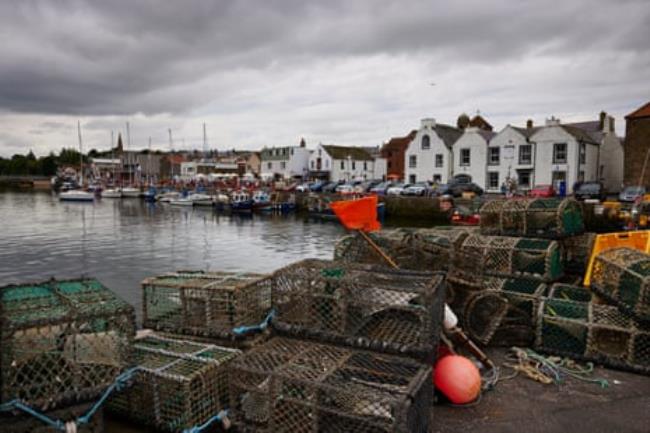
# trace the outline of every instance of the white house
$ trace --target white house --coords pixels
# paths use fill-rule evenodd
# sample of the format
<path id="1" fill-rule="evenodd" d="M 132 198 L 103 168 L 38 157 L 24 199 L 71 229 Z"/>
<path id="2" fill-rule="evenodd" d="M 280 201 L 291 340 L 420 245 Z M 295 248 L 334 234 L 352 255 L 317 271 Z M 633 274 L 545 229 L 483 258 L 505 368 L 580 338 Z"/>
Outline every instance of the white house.
<path id="1" fill-rule="evenodd" d="M 535 179 L 535 143 L 531 142 L 530 137 L 540 128 L 532 126 L 532 121 L 528 121 L 526 129 L 508 125 L 491 139 L 489 145 L 490 149 L 496 148 L 500 150 L 488 150 L 493 162 L 497 151 L 498 153 L 499 165 L 488 164 L 486 173 L 487 181 L 485 190 L 491 192 L 499 192 L 502 184 L 506 183 L 511 179 L 517 181 L 518 189 L 527 190 L 538 184 Z"/>
<path id="2" fill-rule="evenodd" d="M 299 146 L 271 147 L 262 149 L 260 156 L 261 162 L 261 176 L 264 178 L 288 179 L 295 178 L 304 178 L 308 173 L 308 165 L 310 156 L 310 152 L 306 147 L 304 139 L 302 139 Z"/>
<path id="3" fill-rule="evenodd" d="M 231 176 L 239 174 L 239 167 L 237 163 L 206 161 L 191 161 L 187 162 L 181 162 L 180 167 L 181 178 L 184 180 L 190 180 L 198 177 L 211 175 L 224 176 Z"/>
<path id="4" fill-rule="evenodd" d="M 363 148 L 319 144 L 312 153 L 309 159 L 310 178 L 324 179 L 332 181 L 347 181 L 373 179 L 375 173 L 373 157 Z"/>
<path id="5" fill-rule="evenodd" d="M 601 111 L 599 120 L 566 124 L 586 131 L 599 144 L 598 173 L 598 178 L 604 185 L 607 192 L 619 192 L 624 178 L 624 150 L 622 140 L 616 135 L 615 131 L 614 118 Z"/>
<path id="6" fill-rule="evenodd" d="M 567 193 L 572 193 L 574 184 L 578 182 L 598 180 L 599 154 L 599 144 L 591 135 L 581 128 L 567 124 L 561 124 L 559 119 L 551 118 L 546 121 L 545 127 L 540 128 L 531 135 L 530 140 L 535 143 L 535 184 L 551 184 L 557 188 L 561 181 L 565 181 Z"/>
<path id="7" fill-rule="evenodd" d="M 452 151 L 453 145 L 463 132 L 458 128 L 443 124 L 437 124 L 434 118 L 421 119 L 421 126 L 405 152 L 405 181 L 410 183 L 428 181 L 432 181 L 440 183 L 448 183 L 452 176 L 453 162 L 453 155 Z"/>
<path id="8" fill-rule="evenodd" d="M 489 169 L 498 167 L 500 164 L 500 148 L 497 146 L 489 146 L 491 140 L 496 134 L 491 131 L 487 131 L 476 127 L 467 127 L 463 132 L 461 136 L 454 144 L 452 149 L 453 155 L 453 165 L 452 174 L 453 178 L 457 178 L 464 177 L 464 181 L 469 182 L 473 182 L 485 189 L 492 186 L 496 183 L 495 189 L 499 187 L 499 180 L 498 171 Z"/>

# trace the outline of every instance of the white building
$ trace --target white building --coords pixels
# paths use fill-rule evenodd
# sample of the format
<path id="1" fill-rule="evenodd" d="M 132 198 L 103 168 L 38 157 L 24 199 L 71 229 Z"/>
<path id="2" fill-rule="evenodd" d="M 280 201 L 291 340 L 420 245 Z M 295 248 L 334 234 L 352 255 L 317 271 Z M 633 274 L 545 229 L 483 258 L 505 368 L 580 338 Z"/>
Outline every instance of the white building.
<path id="1" fill-rule="evenodd" d="M 239 167 L 237 163 L 233 162 L 219 162 L 197 161 L 181 162 L 181 179 L 186 180 L 191 180 L 203 176 L 207 177 L 211 175 L 216 176 L 235 176 L 239 174 Z"/>
<path id="2" fill-rule="evenodd" d="M 452 160 L 453 164 L 452 174 L 453 178 L 458 179 L 462 177 L 464 182 L 473 182 L 485 189 L 487 184 L 496 182 L 496 189 L 499 186 L 498 171 L 496 175 L 494 170 L 489 170 L 500 166 L 500 148 L 496 146 L 489 147 L 490 141 L 496 134 L 491 131 L 487 131 L 476 127 L 467 127 L 463 132 L 459 139 L 454 143 L 452 148 L 453 156 Z"/>
<path id="3" fill-rule="evenodd" d="M 284 179 L 301 178 L 307 177 L 308 172 L 308 167 L 310 155 L 310 151 L 306 148 L 305 141 L 302 139 L 299 146 L 291 146 L 264 148 L 261 152 L 260 156 L 261 162 L 261 177 L 266 178 Z"/>
<path id="4" fill-rule="evenodd" d="M 528 121 L 527 128 L 521 128 L 508 125 L 504 128 L 490 140 L 489 149 L 495 148 L 500 150 L 489 150 L 492 160 L 495 156 L 495 152 L 499 153 L 499 165 L 487 165 L 485 190 L 491 192 L 500 192 L 501 185 L 512 179 L 517 181 L 519 189 L 528 190 L 538 183 L 535 179 L 535 144 L 529 138 L 540 128 L 532 126 L 532 121 Z"/>
<path id="5" fill-rule="evenodd" d="M 310 178 L 323 179 L 333 181 L 343 181 L 366 180 L 374 179 L 375 172 L 374 161 L 373 157 L 363 148 L 319 144 L 312 153 L 309 159 Z"/>
<path id="6" fill-rule="evenodd" d="M 452 151 L 453 145 L 463 132 L 458 128 L 443 124 L 437 124 L 435 119 L 421 119 L 421 126 L 405 152 L 405 181 L 411 183 L 427 181 L 442 183 L 448 183 L 452 176 L 453 162 L 453 155 Z"/>
<path id="7" fill-rule="evenodd" d="M 585 130 L 569 124 L 561 124 L 559 119 L 551 118 L 546 121 L 545 127 L 540 128 L 531 135 L 530 139 L 535 145 L 535 184 L 543 185 L 548 184 L 558 187 L 560 182 L 564 181 L 566 185 L 566 194 L 573 193 L 573 186 L 576 182 L 595 181 L 599 179 L 598 173 L 599 161 L 599 143 Z"/>

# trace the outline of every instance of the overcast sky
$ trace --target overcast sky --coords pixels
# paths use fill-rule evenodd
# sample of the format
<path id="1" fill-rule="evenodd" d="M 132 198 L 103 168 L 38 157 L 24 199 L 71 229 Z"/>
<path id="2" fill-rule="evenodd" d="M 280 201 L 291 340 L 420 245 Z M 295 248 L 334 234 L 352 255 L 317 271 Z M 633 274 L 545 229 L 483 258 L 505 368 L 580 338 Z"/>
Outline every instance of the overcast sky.
<path id="1" fill-rule="evenodd" d="M 302 136 L 312 148 L 319 142 L 352 145 L 376 145 L 418 127 L 420 119 L 427 116 L 452 125 L 460 113 L 481 113 L 499 130 L 509 123 L 523 125 L 528 117 L 539 123 L 552 114 L 564 121 L 596 119 L 602 109 L 616 116 L 619 135 L 625 133 L 623 116 L 650 99 L 650 4 L 648 0 L 478 1 L 336 0 L 309 2 L 303 0 L 219 1 L 130 0 L 60 1 L 3 0 L 0 9 L 0 156 L 31 150 L 38 154 L 77 144 L 76 121 L 81 120 L 85 148 L 109 149 L 111 130 L 124 133 L 126 120 L 131 124 L 131 148 L 145 148 L 151 135 L 154 148 L 169 149 L 167 129 L 172 128 L 175 148 L 202 148 L 202 124 L 206 122 L 209 147 L 257 149 L 264 146 L 297 144 Z"/>

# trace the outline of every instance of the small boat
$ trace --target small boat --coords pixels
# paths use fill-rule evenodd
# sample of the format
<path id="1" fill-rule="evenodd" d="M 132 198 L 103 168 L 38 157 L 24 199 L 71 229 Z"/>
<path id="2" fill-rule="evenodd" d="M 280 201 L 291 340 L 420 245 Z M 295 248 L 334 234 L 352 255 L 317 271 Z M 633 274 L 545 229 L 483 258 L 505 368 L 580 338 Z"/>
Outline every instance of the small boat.
<path id="1" fill-rule="evenodd" d="M 93 192 L 84 191 L 79 189 L 75 190 L 62 191 L 59 195 L 59 199 L 62 201 L 89 202 L 94 201 L 95 195 Z"/>
<path id="2" fill-rule="evenodd" d="M 252 212 L 253 206 L 253 201 L 248 193 L 244 191 L 239 191 L 232 193 L 231 198 L 230 207 L 232 212 Z"/>
<path id="3" fill-rule="evenodd" d="M 229 199 L 227 195 L 226 194 L 218 193 L 215 197 L 214 201 L 214 205 L 217 211 L 222 211 L 226 209 L 226 208 L 229 204 Z"/>
<path id="4" fill-rule="evenodd" d="M 101 197 L 104 198 L 120 198 L 122 197 L 122 193 L 120 189 L 118 188 L 114 188 L 116 189 L 107 189 L 103 191 L 102 190 Z"/>
<path id="5" fill-rule="evenodd" d="M 193 206 L 194 204 L 191 198 L 187 197 L 179 197 L 174 199 L 170 199 L 169 203 L 173 206 Z"/>
<path id="6" fill-rule="evenodd" d="M 270 202 L 269 206 L 260 209 L 265 212 L 279 213 L 283 214 L 295 211 L 297 207 L 294 194 L 290 194 L 288 200 L 284 201 L 281 199 L 283 198 L 281 193 L 276 192 L 271 194 L 270 198 Z"/>
<path id="7" fill-rule="evenodd" d="M 131 187 L 125 187 L 123 188 L 122 189 L 122 197 L 127 198 L 139 198 L 141 193 L 140 189 L 139 188 Z"/>
<path id="8" fill-rule="evenodd" d="M 168 203 L 172 200 L 173 200 L 177 199 L 181 197 L 181 193 L 177 191 L 167 191 L 160 193 L 156 196 L 156 200 L 163 203 Z"/>
<path id="9" fill-rule="evenodd" d="M 213 200 L 211 196 L 206 194 L 200 193 L 193 193 L 189 195 L 189 197 L 192 201 L 195 206 L 212 206 L 213 204 Z"/>
<path id="10" fill-rule="evenodd" d="M 252 201 L 252 206 L 254 210 L 260 211 L 271 210 L 271 202 L 269 194 L 263 191 L 259 190 L 253 194 Z"/>
<path id="11" fill-rule="evenodd" d="M 157 193 L 155 187 L 151 186 L 152 187 L 149 187 L 147 191 L 143 192 L 141 195 L 147 203 L 148 202 L 155 202 Z"/>

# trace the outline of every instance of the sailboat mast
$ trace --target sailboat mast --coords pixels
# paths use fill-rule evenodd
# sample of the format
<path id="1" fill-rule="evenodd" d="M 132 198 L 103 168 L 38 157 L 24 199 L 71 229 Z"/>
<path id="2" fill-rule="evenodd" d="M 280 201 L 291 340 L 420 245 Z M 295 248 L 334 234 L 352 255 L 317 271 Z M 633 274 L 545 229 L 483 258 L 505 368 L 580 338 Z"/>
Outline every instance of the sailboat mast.
<path id="1" fill-rule="evenodd" d="M 207 124 L 203 123 L 203 159 L 205 162 L 206 158 L 207 144 L 207 138 L 206 125 Z"/>
<path id="2" fill-rule="evenodd" d="M 148 161 L 147 174 L 149 183 L 151 186 L 152 180 L 152 172 L 151 165 L 152 167 L 151 160 L 151 150 L 152 152 L 151 136 L 149 136 L 149 146 Z"/>
<path id="3" fill-rule="evenodd" d="M 128 121 L 126 122 L 127 144 L 127 154 L 129 162 L 129 182 L 132 187 L 133 185 L 133 165 L 131 160 L 130 149 L 130 126 Z"/>
<path id="4" fill-rule="evenodd" d="M 114 132 L 115 131 L 111 130 L 111 144 L 110 142 L 111 150 L 111 156 L 112 176 L 112 182 L 115 183 L 115 176 L 114 149 L 113 145 L 114 143 Z"/>
<path id="5" fill-rule="evenodd" d="M 168 130 L 169 137 L 170 157 L 171 176 L 171 180 L 173 181 L 174 175 L 174 166 L 173 149 L 172 132 L 170 127 Z"/>
<path id="6" fill-rule="evenodd" d="M 80 154 L 80 186 L 83 187 L 83 153 L 82 140 L 80 126 L 80 121 L 78 121 L 78 135 Z"/>

